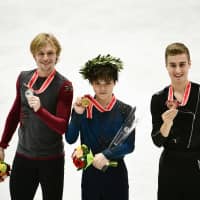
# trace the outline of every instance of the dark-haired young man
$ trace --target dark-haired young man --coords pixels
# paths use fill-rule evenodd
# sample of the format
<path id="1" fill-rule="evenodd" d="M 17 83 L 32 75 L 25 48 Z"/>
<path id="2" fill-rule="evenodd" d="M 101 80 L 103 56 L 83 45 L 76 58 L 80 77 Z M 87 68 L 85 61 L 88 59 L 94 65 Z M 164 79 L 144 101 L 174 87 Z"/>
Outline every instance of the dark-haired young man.
<path id="1" fill-rule="evenodd" d="M 90 102 L 87 108 L 82 104 L 83 97 L 77 98 L 77 99 L 73 106 L 72 118 L 65 135 L 68 143 L 74 143 L 77 139 L 80 132 L 81 143 L 86 145 L 91 149 L 94 154 L 94 158 L 93 165 L 84 170 L 82 176 L 82 200 L 128 200 L 129 196 L 128 191 L 129 190 L 127 169 L 123 159 L 126 154 L 130 153 L 134 150 L 135 134 L 135 129 L 124 143 L 111 149 L 107 149 L 110 143 L 124 122 L 131 109 L 131 106 L 124 103 L 117 99 L 113 93 L 113 90 L 118 79 L 118 72 L 123 68 L 121 60 L 113 57 L 109 55 L 105 56 L 100 56 L 88 61 L 80 71 L 84 79 L 88 79 L 95 93 L 94 97 L 86 95 Z M 109 167 L 105 172 L 101 171 L 103 167 L 108 164 L 110 160 L 119 162 L 117 167 Z"/>

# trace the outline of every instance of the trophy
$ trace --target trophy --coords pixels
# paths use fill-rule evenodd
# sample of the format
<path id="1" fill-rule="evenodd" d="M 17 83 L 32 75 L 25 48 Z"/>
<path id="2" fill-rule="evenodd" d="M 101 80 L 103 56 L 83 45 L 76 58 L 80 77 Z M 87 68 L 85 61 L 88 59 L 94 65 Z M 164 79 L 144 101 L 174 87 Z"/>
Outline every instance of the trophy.
<path id="1" fill-rule="evenodd" d="M 112 151 L 112 147 L 113 148 L 122 144 L 128 137 L 136 127 L 136 126 L 138 123 L 138 118 L 136 117 L 135 116 L 136 107 L 135 107 L 133 108 L 132 108 L 127 117 L 124 123 L 118 131 L 117 133 L 111 142 L 108 147 L 108 149 Z M 108 165 L 105 165 L 102 169 L 102 171 L 106 171 L 108 167 Z"/>

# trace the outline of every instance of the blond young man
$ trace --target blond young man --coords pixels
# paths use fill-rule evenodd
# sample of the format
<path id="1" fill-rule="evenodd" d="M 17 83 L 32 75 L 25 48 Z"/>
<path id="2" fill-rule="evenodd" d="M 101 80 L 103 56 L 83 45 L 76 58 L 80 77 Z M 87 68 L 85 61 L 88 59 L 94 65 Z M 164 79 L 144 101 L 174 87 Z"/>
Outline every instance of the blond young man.
<path id="1" fill-rule="evenodd" d="M 61 200 L 62 198 L 64 177 L 64 152 L 62 136 L 66 129 L 71 111 L 71 106 L 73 95 L 73 90 L 72 83 L 66 78 L 56 71 L 55 66 L 61 53 L 61 47 L 58 41 L 54 35 L 46 33 L 39 33 L 32 41 L 30 47 L 31 52 L 36 63 L 36 68 L 29 71 L 22 71 L 17 79 L 16 88 L 16 97 L 12 107 L 7 117 L 4 130 L 0 142 L 0 160 L 4 160 L 4 151 L 8 146 L 11 139 L 19 123 L 18 133 L 19 137 L 15 158 L 13 162 L 11 175 L 10 178 L 10 194 L 12 200 L 31 200 L 33 199 L 39 184 L 41 185 L 43 200 Z"/>

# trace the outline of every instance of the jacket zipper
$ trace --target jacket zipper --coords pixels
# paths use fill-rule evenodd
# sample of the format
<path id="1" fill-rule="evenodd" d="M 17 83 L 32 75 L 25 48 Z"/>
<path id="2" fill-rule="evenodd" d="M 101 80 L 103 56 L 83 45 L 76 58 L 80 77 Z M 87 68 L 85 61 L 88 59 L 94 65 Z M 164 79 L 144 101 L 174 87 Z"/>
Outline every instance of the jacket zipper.
<path id="1" fill-rule="evenodd" d="M 193 133 L 194 122 L 195 122 L 197 110 L 198 110 L 199 100 L 200 92 L 200 88 L 199 86 L 198 97 L 197 102 L 195 110 L 195 111 L 194 115 L 192 112 L 193 116 L 192 127 L 190 133 L 189 141 L 187 147 L 189 149 L 191 145 L 191 141 Z"/>

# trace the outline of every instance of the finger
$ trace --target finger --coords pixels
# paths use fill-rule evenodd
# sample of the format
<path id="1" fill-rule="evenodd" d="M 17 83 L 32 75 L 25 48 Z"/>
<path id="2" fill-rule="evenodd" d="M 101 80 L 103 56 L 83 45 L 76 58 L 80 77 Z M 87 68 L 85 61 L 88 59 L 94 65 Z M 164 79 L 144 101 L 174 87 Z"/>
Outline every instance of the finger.
<path id="1" fill-rule="evenodd" d="M 1 176 L 0 178 L 0 182 L 3 182 L 4 180 Z"/>

